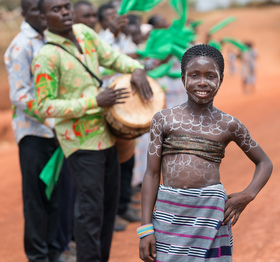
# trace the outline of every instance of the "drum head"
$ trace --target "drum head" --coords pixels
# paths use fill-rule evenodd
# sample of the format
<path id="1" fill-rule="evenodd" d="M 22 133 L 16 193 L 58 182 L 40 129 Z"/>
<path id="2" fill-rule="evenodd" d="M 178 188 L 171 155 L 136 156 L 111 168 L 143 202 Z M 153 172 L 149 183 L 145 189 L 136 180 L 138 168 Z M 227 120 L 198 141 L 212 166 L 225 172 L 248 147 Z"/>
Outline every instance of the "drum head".
<path id="1" fill-rule="evenodd" d="M 147 77 L 150 85 L 153 92 L 153 101 L 143 102 L 141 97 L 137 90 L 133 95 L 130 82 L 131 74 L 126 74 L 116 79 L 111 85 L 116 85 L 115 89 L 126 87 L 131 91 L 129 98 L 125 99 L 125 104 L 117 104 L 109 108 L 108 109 L 115 119 L 121 123 L 129 127 L 134 128 L 149 128 L 152 119 L 155 113 L 161 109 L 165 108 L 165 96 L 164 92 L 161 87 L 153 78 Z"/>

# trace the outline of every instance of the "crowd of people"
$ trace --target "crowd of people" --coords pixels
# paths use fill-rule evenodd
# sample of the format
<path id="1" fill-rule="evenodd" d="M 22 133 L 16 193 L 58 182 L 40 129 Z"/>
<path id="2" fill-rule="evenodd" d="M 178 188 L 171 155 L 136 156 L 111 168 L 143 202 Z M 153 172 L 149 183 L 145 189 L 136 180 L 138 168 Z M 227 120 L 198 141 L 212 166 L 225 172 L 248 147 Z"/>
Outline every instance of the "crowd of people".
<path id="1" fill-rule="evenodd" d="M 122 73 L 132 73 L 132 83 L 141 90 L 143 100 L 152 100 L 152 94 L 143 65 L 134 59 L 139 58 L 135 51 L 144 41 L 152 26 L 142 34 L 141 29 L 141 17 L 136 15 L 118 16 L 117 10 L 121 1 L 112 1 L 97 8 L 87 1 L 79 1 L 72 6 L 68 0 L 53 1 L 47 0 L 43 1 L 21 0 L 23 20 L 20 31 L 8 48 L 4 57 L 10 85 L 10 97 L 13 107 L 13 115 L 12 126 L 19 149 L 22 177 L 24 212 L 25 221 L 24 236 L 25 253 L 30 261 L 62 261 L 65 257 L 61 256 L 69 247 L 69 241 L 74 240 L 77 244 L 77 260 L 84 261 L 90 257 L 104 261 L 108 260 L 110 246 L 113 230 L 120 231 L 126 228 L 127 223 L 141 220 L 139 210 L 131 207 L 133 169 L 135 160 L 134 153 L 126 155 L 128 141 L 115 141 L 102 118 L 101 109 L 117 103 L 122 103 L 127 94 L 126 90 L 116 90 L 106 87 Z M 59 180 L 52 193 L 50 200 L 46 199 L 45 186 L 39 175 L 59 145 L 66 156 L 61 170 Z M 88 78 L 88 72 L 78 63 L 83 62 L 97 78 Z M 102 27 L 98 34 L 94 31 L 98 21 Z M 130 143 L 134 149 L 136 143 L 133 139 Z M 100 81 L 103 81 L 102 89 L 98 89 Z M 145 153 L 140 153 L 140 158 L 146 158 Z M 93 110 L 90 116 L 86 114 L 88 110 Z M 142 174 L 137 184 L 141 185 Z"/>
<path id="2" fill-rule="evenodd" d="M 255 196 L 268 180 L 272 167 L 269 159 L 241 122 L 214 108 L 212 102 L 223 80 L 223 57 L 214 47 L 198 45 L 197 50 L 187 51 L 182 60 L 182 79 L 161 78 L 157 80 L 165 90 L 167 107 L 173 109 L 157 113 L 152 121 L 151 133 L 129 141 L 113 136 L 102 114 L 102 108 L 124 103 L 129 94 L 128 88 L 115 89 L 109 85 L 122 74 L 131 74 L 131 85 L 138 90 L 144 102 L 153 101 L 153 93 L 147 78 L 147 71 L 163 62 L 156 59 L 141 60 L 136 50 L 144 44 L 153 28 L 167 28 L 168 24 L 164 17 L 157 15 L 150 18 L 147 24 L 143 24 L 140 15 L 118 15 L 119 1 L 115 0 L 102 5 L 98 9 L 87 1 L 78 1 L 72 6 L 69 0 L 21 0 L 23 20 L 20 32 L 14 39 L 6 51 L 4 58 L 10 84 L 10 97 L 13 107 L 12 125 L 19 152 L 22 181 L 24 216 L 24 249 L 29 262 L 103 262 L 108 261 L 113 231 L 124 231 L 128 222 L 141 222 L 140 210 L 132 207 L 133 186 L 141 186 L 143 181 L 142 198 L 142 226 L 154 224 L 147 235 L 141 235 L 140 256 L 144 261 L 154 261 L 156 255 L 159 261 L 174 261 L 174 254 L 165 255 L 167 246 L 174 245 L 172 238 L 165 242 L 166 235 L 176 235 L 178 226 L 164 233 L 166 223 L 174 223 L 163 220 L 164 212 L 170 212 L 166 200 L 172 200 L 176 187 L 188 196 L 187 188 L 210 188 L 214 194 L 225 190 L 219 182 L 219 165 L 225 148 L 230 141 L 234 141 L 256 165 L 256 171 L 251 184 L 244 192 L 230 196 L 225 207 L 227 198 L 224 192 L 218 207 L 225 211 L 225 221 L 222 214 L 220 226 L 222 234 L 230 231 L 230 221 L 233 217 L 233 225 L 245 207 Z M 46 186 L 39 176 L 59 146 L 65 156 L 58 180 L 49 200 L 45 194 Z M 231 257 L 231 234 L 224 240 L 214 241 L 215 245 L 224 247 L 218 255 Z M 187 152 L 196 148 L 199 139 L 212 148 L 209 153 L 202 144 L 201 154 Z M 175 143 L 184 139 L 195 143 L 187 148 L 178 149 Z M 195 85 L 199 78 L 203 79 L 200 85 L 212 89 L 206 91 L 196 90 Z M 173 69 L 180 69 L 181 61 L 174 60 Z M 163 184 L 158 190 L 161 170 L 163 175 Z M 69 253 L 71 241 L 76 243 L 74 251 Z M 152 215 L 156 198 L 158 202 L 153 220 Z M 95 31 L 98 22 L 101 28 L 99 32 Z M 183 200 L 178 197 L 173 202 L 179 203 Z M 215 123 L 208 123 L 210 118 L 215 118 Z M 165 203 L 159 204 L 161 198 L 166 199 Z M 195 141 L 191 140 L 190 135 L 195 135 Z M 213 159 L 212 153 L 220 155 Z M 197 245 L 206 248 L 203 243 Z"/>

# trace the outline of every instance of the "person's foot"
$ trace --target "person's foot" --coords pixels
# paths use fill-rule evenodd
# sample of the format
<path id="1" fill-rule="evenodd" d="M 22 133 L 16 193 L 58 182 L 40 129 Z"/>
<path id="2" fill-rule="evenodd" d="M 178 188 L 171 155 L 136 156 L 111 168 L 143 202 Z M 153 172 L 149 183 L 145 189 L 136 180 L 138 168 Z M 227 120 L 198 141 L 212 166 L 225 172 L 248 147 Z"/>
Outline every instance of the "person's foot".
<path id="1" fill-rule="evenodd" d="M 139 216 L 138 212 L 131 208 L 128 208 L 123 214 L 119 214 L 120 217 L 130 222 L 137 222 L 141 221 L 141 217 Z"/>
<path id="2" fill-rule="evenodd" d="M 76 256 L 76 252 L 77 254 L 76 249 L 76 242 L 74 241 L 70 241 L 68 245 L 69 249 L 69 250 L 71 254 Z"/>
<path id="3" fill-rule="evenodd" d="M 115 221 L 114 224 L 114 230 L 118 232 L 119 231 L 123 231 L 125 230 L 128 223 L 128 222 L 120 217 L 121 216 L 116 215 Z"/>
<path id="4" fill-rule="evenodd" d="M 74 256 L 70 250 L 67 250 L 65 251 L 61 254 L 59 262 L 76 262 L 77 260 L 75 254 Z"/>

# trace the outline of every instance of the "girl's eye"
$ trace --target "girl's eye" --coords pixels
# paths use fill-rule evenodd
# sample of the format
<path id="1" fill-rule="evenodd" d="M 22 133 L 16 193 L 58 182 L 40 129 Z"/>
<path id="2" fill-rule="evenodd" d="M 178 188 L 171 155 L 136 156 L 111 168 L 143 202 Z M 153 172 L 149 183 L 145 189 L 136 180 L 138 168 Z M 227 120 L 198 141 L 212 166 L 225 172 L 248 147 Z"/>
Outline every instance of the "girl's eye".
<path id="1" fill-rule="evenodd" d="M 196 74 L 192 74 L 191 76 L 192 78 L 196 78 L 198 76 Z"/>

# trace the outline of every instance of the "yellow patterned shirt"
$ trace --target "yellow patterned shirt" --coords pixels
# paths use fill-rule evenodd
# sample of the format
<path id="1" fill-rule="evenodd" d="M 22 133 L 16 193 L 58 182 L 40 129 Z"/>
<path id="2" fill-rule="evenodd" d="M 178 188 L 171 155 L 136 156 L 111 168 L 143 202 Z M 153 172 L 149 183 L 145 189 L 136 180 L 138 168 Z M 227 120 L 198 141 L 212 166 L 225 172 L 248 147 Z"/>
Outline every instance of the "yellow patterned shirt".
<path id="1" fill-rule="evenodd" d="M 99 84 L 97 80 L 92 78 L 76 58 L 59 47 L 51 45 L 45 45 L 33 61 L 33 65 L 36 97 L 39 115 L 43 118 L 48 118 L 52 117 L 56 118 L 56 124 L 55 128 L 59 142 L 66 156 L 67 157 L 79 149 L 90 150 L 101 150 L 106 149 L 114 145 L 115 141 L 114 137 L 110 132 L 102 115 L 102 108 L 98 107 L 96 97 L 101 90 L 98 89 Z M 99 69 L 99 65 L 123 73 L 131 73 L 137 68 L 143 69 L 143 67 L 139 62 L 111 49 L 109 45 L 100 39 L 98 35 L 90 28 L 82 24 L 73 25 L 73 31 L 76 38 L 80 45 L 84 55 L 84 62 L 82 56 L 72 41 L 52 33 L 48 31 L 46 35 L 47 41 L 59 44 L 65 48 L 77 57 L 96 75 L 100 78 Z"/>

